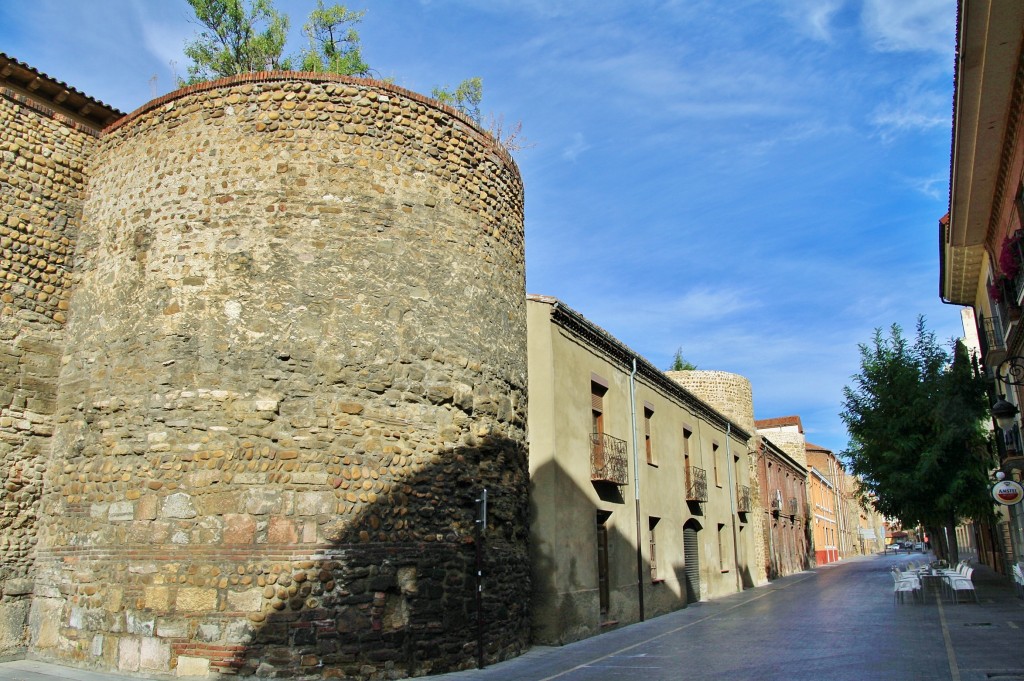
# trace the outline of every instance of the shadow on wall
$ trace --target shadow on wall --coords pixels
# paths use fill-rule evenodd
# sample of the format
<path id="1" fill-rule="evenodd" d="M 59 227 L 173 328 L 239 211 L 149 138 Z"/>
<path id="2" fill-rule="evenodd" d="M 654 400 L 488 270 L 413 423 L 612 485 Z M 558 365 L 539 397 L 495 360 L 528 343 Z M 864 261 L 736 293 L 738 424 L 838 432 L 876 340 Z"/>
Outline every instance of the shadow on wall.
<path id="1" fill-rule="evenodd" d="M 482 606 L 484 660 L 492 662 L 522 653 L 528 638 L 530 581 L 527 567 L 525 506 L 514 494 L 504 493 L 514 468 L 525 471 L 525 454 L 519 444 L 505 438 L 489 438 L 476 447 L 461 447 L 439 456 L 439 460 L 401 482 L 402 489 L 366 507 L 355 518 L 329 521 L 327 533 L 334 543 L 303 562 L 290 574 L 270 573 L 262 593 L 269 606 L 261 611 L 261 621 L 247 625 L 249 642 L 233 663 L 239 674 L 266 674 L 283 668 L 307 671 L 338 670 L 351 677 L 365 676 L 369 668 L 410 675 L 450 671 L 474 666 L 477 647 L 476 568 L 475 522 L 481 489 L 488 486 L 488 527 L 481 544 L 484 585 Z M 416 503 L 418 498 L 440 498 L 441 491 L 448 496 L 448 507 Z M 432 485 L 440 494 L 423 494 Z"/>
<path id="2" fill-rule="evenodd" d="M 248 514 L 212 513 L 222 496 L 237 493 L 214 482 L 185 500 L 180 492 L 164 498 L 163 504 L 192 504 L 192 517 L 168 522 L 150 521 L 148 532 L 167 543 L 128 542 L 106 557 L 107 564 L 90 563 L 100 552 L 58 563 L 61 570 L 88 575 L 94 570 L 121 575 L 122 581 L 97 590 L 94 584 L 81 585 L 66 601 L 54 599 L 33 616 L 42 635 L 35 644 L 42 655 L 59 640 L 40 623 L 43 618 L 76 630 L 74 638 L 94 644 L 74 661 L 130 671 L 174 671 L 178 676 L 217 673 L 269 676 L 323 675 L 355 678 L 416 676 L 474 667 L 477 651 L 475 592 L 476 547 L 474 530 L 479 490 L 489 488 L 489 524 L 483 540 L 483 652 L 487 663 L 521 654 L 528 644 L 530 581 L 527 550 L 526 453 L 522 444 L 503 437 L 488 437 L 473 445 L 442 451 L 406 477 L 391 479 L 387 493 L 373 493 L 376 471 L 387 463 L 368 454 L 357 456 L 325 486 L 297 492 L 286 484 L 254 486 L 242 493 Z M 172 537 L 194 530 L 198 522 L 208 542 L 176 547 Z M 346 498 L 367 501 L 350 514 L 338 514 L 338 502 Z"/>
<path id="3" fill-rule="evenodd" d="M 530 514 L 532 579 L 533 583 L 532 632 L 533 644 L 562 645 L 593 636 L 613 628 L 639 621 L 638 585 L 643 584 L 645 599 L 645 617 L 649 618 L 686 607 L 686 569 L 682 561 L 672 561 L 667 574 L 656 584 L 651 584 L 649 554 L 642 557 L 641 575 L 637 574 L 637 549 L 631 538 L 617 529 L 624 523 L 631 528 L 635 522 L 634 510 L 616 486 L 587 480 L 583 484 L 593 486 L 595 492 L 588 491 L 567 469 L 551 461 L 535 469 L 531 476 Z M 605 507 L 599 509 L 592 500 L 594 492 Z"/>

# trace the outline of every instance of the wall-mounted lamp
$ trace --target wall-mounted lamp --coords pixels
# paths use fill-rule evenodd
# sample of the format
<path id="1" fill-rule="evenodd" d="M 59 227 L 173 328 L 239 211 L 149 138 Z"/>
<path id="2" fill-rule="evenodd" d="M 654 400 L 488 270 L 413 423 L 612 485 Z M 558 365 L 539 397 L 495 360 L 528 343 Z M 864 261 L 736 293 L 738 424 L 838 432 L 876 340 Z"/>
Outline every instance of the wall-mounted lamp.
<path id="1" fill-rule="evenodd" d="M 1003 433 L 1003 439 L 1006 456 L 1002 464 L 1002 469 L 1015 468 L 1021 468 L 1024 464 L 1018 463 L 1022 454 L 1018 451 L 1017 440 L 1015 430 L 1017 417 L 1020 413 L 1018 407 L 1005 399 L 1005 394 L 1000 394 L 996 402 L 992 405 L 990 410 L 992 416 Z M 1010 356 L 999 365 L 996 371 L 996 379 L 1005 386 L 1003 391 L 1008 391 L 1010 386 L 1024 386 L 1024 356 Z"/>

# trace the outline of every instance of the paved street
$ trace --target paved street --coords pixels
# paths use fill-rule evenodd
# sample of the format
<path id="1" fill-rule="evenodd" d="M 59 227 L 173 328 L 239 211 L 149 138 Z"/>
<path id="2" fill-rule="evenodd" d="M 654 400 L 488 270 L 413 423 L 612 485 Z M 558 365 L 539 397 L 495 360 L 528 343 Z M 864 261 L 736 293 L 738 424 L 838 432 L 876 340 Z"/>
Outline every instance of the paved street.
<path id="1" fill-rule="evenodd" d="M 974 573 L 981 603 L 971 600 L 955 605 L 930 593 L 925 604 L 893 605 L 890 566 L 922 558 L 920 554 L 901 554 L 853 559 L 789 577 L 766 586 L 697 606 L 561 648 L 535 648 L 522 657 L 486 668 L 430 677 L 434 681 L 610 681 L 642 677 L 645 681 L 680 680 L 892 681 L 1024 681 L 1024 602 L 1016 597 L 1011 583 L 981 566 Z M 28 661 L 0 663 L 0 681 L 52 681 L 57 678 L 90 681 L 124 679 L 116 675 L 90 673 Z"/>

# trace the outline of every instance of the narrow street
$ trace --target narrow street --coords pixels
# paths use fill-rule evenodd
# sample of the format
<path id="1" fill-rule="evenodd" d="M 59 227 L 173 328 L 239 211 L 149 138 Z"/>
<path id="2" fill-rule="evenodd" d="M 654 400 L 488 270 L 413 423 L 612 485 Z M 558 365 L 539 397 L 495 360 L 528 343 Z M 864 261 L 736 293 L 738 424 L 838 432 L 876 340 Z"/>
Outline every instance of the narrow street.
<path id="1" fill-rule="evenodd" d="M 860 557 L 784 578 L 765 586 L 696 606 L 563 647 L 536 647 L 524 656 L 485 668 L 428 677 L 431 681 L 611 681 L 642 678 L 646 681 L 776 680 L 797 681 L 1024 681 L 1024 600 L 1017 598 L 1009 580 L 980 565 L 973 573 L 981 604 L 966 595 L 957 606 L 929 591 L 924 603 L 910 602 L 894 605 L 889 570 L 895 564 L 923 560 L 921 554 Z M 114 674 L 89 672 L 30 661 L 0 663 L 0 681 L 51 681 L 58 679 L 104 681 L 128 678 Z"/>
<path id="2" fill-rule="evenodd" d="M 535 649 L 526 656 L 482 670 L 432 677 L 452 681 L 612 681 L 623 679 L 707 681 L 722 679 L 808 681 L 930 680 L 971 681 L 984 679 L 1024 680 L 1024 602 L 1016 597 L 1010 581 L 982 566 L 973 573 L 981 603 L 977 605 L 969 595 L 957 605 L 928 592 L 926 603 L 893 604 L 891 566 L 922 559 L 921 554 L 857 558 L 785 578 L 765 586 L 560 648 Z"/>

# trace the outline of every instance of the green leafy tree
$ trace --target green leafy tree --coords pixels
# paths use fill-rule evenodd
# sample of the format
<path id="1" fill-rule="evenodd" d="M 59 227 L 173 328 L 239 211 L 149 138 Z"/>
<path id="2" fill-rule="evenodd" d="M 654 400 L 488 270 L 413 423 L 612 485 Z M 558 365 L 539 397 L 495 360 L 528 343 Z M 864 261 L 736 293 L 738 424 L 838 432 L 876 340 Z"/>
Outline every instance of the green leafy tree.
<path id="1" fill-rule="evenodd" d="M 870 345 L 860 344 L 861 372 L 853 377 L 853 386 L 845 387 L 842 417 L 850 435 L 849 448 L 844 452 L 853 472 L 861 479 L 861 492 L 881 514 L 900 520 L 905 528 L 923 523 L 935 542 L 948 537 L 951 541 L 947 555 L 956 560 L 955 523 L 963 517 L 982 517 L 992 512 L 987 493 L 987 473 L 991 462 L 984 422 L 988 410 L 984 379 L 976 372 L 966 348 L 957 342 L 951 355 L 942 349 L 919 317 L 914 341 L 906 339 L 900 326 L 893 325 L 887 338 L 877 329 Z"/>
<path id="2" fill-rule="evenodd" d="M 697 366 L 687 360 L 683 357 L 681 347 L 678 347 L 674 355 L 672 363 L 668 371 L 685 371 L 696 370 Z"/>
<path id="3" fill-rule="evenodd" d="M 362 58 L 359 35 L 354 26 L 362 20 L 366 11 L 352 11 L 340 3 L 326 8 L 322 0 L 318 0 L 317 8 L 310 15 L 309 20 L 304 27 L 304 32 L 309 40 L 309 48 L 303 52 L 301 61 L 302 70 L 365 77 L 370 75 L 371 70 L 368 64 Z"/>
<path id="4" fill-rule="evenodd" d="M 443 104 L 450 106 L 467 115 L 478 124 L 482 123 L 480 107 L 483 95 L 483 87 L 482 78 L 474 77 L 462 81 L 454 90 L 448 87 L 435 87 L 432 91 L 432 97 Z"/>
<path id="5" fill-rule="evenodd" d="M 282 56 L 289 24 L 288 17 L 275 11 L 270 0 L 188 0 L 195 13 L 197 21 L 203 28 L 194 40 L 186 44 L 184 53 L 192 62 L 188 68 L 188 77 L 182 84 L 192 84 L 217 78 L 255 71 L 291 69 L 291 60 Z"/>

